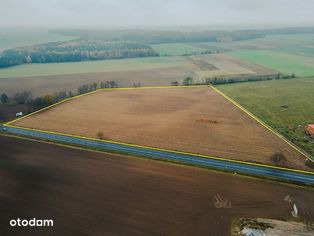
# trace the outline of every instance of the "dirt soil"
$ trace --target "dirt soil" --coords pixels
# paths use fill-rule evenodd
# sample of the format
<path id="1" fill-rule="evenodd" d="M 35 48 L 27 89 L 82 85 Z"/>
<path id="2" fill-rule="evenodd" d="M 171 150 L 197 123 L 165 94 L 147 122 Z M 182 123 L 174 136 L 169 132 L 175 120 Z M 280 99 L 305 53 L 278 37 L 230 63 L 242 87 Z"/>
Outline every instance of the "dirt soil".
<path id="1" fill-rule="evenodd" d="M 231 219 L 241 217 L 258 217 L 285 220 L 291 218 L 291 211 L 294 201 L 298 206 L 301 222 L 314 222 L 314 190 L 300 188 L 220 173 L 191 167 L 115 155 L 96 153 L 25 140 L 0 136 L 0 208 L 0 229 L 1 235 L 32 235 L 138 235 L 169 235 L 173 236 L 192 235 L 229 235 Z M 40 219 L 54 219 L 54 228 L 15 228 L 9 227 L 9 221 L 16 218 L 25 219 L 35 218 Z"/>
<path id="2" fill-rule="evenodd" d="M 111 91 L 102 91 L 75 99 L 34 115 L 13 123 L 14 125 L 96 138 L 98 132 L 103 132 L 105 139 L 148 146 L 189 152 L 246 161 L 270 164 L 274 164 L 270 157 L 277 152 L 282 153 L 288 160 L 281 165 L 289 168 L 308 169 L 305 165 L 303 156 L 297 152 L 283 141 L 259 124 L 210 88 L 205 86 L 196 88 L 143 89 Z"/>

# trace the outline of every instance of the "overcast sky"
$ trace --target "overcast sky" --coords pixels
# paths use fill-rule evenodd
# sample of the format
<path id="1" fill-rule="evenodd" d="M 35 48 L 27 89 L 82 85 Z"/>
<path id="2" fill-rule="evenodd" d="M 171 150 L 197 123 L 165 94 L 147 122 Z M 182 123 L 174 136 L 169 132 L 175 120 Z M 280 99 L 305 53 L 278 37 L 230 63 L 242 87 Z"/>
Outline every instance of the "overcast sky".
<path id="1" fill-rule="evenodd" d="M 0 27 L 26 26 L 55 27 L 85 26 L 92 27 L 115 26 L 129 27 L 140 26 L 182 26 L 205 25 L 238 25 L 242 24 L 249 25 L 314 25 L 314 0 L 0 0 Z"/>

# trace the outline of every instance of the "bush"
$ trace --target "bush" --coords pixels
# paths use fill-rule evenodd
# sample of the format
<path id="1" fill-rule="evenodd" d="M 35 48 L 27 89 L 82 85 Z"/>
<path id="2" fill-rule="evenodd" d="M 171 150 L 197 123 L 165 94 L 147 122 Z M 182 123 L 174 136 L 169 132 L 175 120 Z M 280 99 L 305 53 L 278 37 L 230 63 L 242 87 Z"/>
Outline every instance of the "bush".
<path id="1" fill-rule="evenodd" d="M 286 161 L 286 157 L 281 153 L 277 153 L 279 152 L 275 153 L 270 157 L 270 158 L 273 163 L 277 166 L 281 166 L 285 165 Z"/>
<path id="2" fill-rule="evenodd" d="M 102 132 L 98 132 L 97 134 L 97 138 L 102 139 L 104 139 L 104 133 Z"/>
<path id="3" fill-rule="evenodd" d="M 310 160 L 307 159 L 305 162 L 305 165 L 310 168 L 313 169 L 314 169 L 314 162 Z"/>

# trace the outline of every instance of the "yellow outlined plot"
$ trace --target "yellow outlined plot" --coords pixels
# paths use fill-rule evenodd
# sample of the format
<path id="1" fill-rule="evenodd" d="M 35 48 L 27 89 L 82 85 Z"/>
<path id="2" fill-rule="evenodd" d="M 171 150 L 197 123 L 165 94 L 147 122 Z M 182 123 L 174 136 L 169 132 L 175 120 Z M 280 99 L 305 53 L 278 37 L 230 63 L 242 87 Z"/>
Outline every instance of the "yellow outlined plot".
<path id="1" fill-rule="evenodd" d="M 314 172 L 300 170 L 274 166 L 243 161 L 235 160 L 219 157 L 186 152 L 146 146 L 134 144 L 125 143 L 116 141 L 107 140 L 103 140 L 82 136 L 73 135 L 65 133 L 55 132 L 37 129 L 27 128 L 13 125 L 11 124 L 15 122 L 58 105 L 67 101 L 84 96 L 95 93 L 99 91 L 125 90 L 142 89 L 160 89 L 183 88 L 190 88 L 205 87 L 209 87 L 222 96 L 241 110 L 247 114 L 260 124 L 269 130 L 301 154 L 312 161 L 307 155 L 284 138 L 245 109 L 230 98 L 217 89 L 211 85 L 195 85 L 191 86 L 160 86 L 138 87 L 116 88 L 107 88 L 99 89 L 86 93 L 68 98 L 44 108 L 29 114 L 6 123 L 4 126 L 25 130 L 34 131 L 50 134 L 60 135 L 68 137 L 78 138 L 83 139 L 108 143 L 114 144 L 118 144 L 127 146 L 140 148 L 159 151 L 163 151 L 186 155 L 193 155 L 199 157 L 225 161 L 233 163 L 244 164 L 254 166 L 269 168 L 288 171 L 292 172 L 308 174 L 314 175 Z"/>

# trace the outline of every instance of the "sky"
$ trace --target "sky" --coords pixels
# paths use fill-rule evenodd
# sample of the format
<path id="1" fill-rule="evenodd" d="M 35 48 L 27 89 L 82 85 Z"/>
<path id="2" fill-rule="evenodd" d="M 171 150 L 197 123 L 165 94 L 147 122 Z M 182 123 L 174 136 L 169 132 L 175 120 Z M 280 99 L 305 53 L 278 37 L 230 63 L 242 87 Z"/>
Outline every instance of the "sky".
<path id="1" fill-rule="evenodd" d="M 136 27 L 134 26 L 153 27 L 190 26 L 202 26 L 253 25 L 274 25 L 278 26 L 301 25 L 314 25 L 314 0 L 0 0 L 0 27 L 94 27 L 92 28 L 117 26 L 122 27 Z"/>

